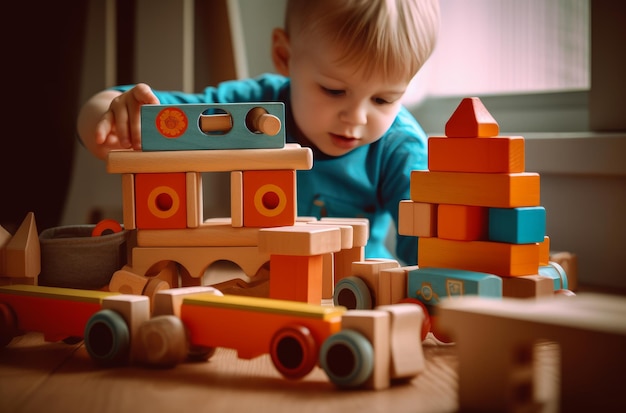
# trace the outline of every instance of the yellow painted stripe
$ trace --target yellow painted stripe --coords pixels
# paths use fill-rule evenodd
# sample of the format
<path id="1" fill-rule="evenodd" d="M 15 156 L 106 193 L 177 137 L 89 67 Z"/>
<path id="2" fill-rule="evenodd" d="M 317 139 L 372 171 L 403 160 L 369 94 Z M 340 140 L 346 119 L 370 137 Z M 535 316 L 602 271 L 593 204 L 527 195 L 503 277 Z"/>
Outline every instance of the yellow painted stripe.
<path id="1" fill-rule="evenodd" d="M 0 294 L 18 295 L 25 296 L 64 300 L 69 301 L 75 301 L 99 303 L 105 298 L 113 295 L 117 295 L 120 293 L 89 290 L 83 290 L 67 288 L 42 286 L 21 285 L 0 286 Z"/>
<path id="2" fill-rule="evenodd" d="M 270 313 L 328 320 L 337 316 L 341 316 L 347 309 L 341 306 L 335 307 L 316 305 L 292 301 L 264 298 L 232 295 L 218 296 L 211 294 L 197 294 L 190 297 L 184 298 L 183 303 L 192 305 L 214 307 L 247 311 Z"/>

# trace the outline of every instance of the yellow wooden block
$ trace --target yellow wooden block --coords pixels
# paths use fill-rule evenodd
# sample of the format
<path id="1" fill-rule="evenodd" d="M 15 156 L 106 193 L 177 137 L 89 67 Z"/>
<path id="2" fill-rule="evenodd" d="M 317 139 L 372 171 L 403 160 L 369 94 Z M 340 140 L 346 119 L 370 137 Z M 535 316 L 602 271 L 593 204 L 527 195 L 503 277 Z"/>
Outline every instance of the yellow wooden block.
<path id="1" fill-rule="evenodd" d="M 287 144 L 281 149 L 251 149 L 217 150 L 167 151 L 148 151 L 118 150 L 109 152 L 107 160 L 107 173 L 166 173 L 183 171 L 196 172 L 229 172 L 235 170 L 271 170 L 282 169 L 305 170 L 311 169 L 313 164 L 312 151 L 297 144 Z"/>
<path id="2" fill-rule="evenodd" d="M 537 275 L 539 271 L 539 247 L 538 243 L 530 244 L 513 244 L 483 241 L 468 241 L 446 240 L 438 238 L 420 238 L 418 244 L 419 253 L 418 258 L 418 266 L 426 267 L 452 268 L 494 274 L 502 277 L 528 275 Z"/>
<path id="3" fill-rule="evenodd" d="M 433 237 L 437 236 L 437 205 L 431 203 L 415 202 L 411 200 L 402 200 L 399 204 L 399 224 L 398 233 L 401 235 L 423 237 Z"/>
<path id="4" fill-rule="evenodd" d="M 341 231 L 337 226 L 305 225 L 296 225 L 292 226 L 269 228 L 262 228 L 259 232 L 259 250 L 264 253 L 280 255 L 309 256 L 316 255 L 320 255 L 341 250 Z"/>
<path id="5" fill-rule="evenodd" d="M 411 174 L 410 192 L 411 200 L 418 202 L 424 202 L 442 204 L 455 204 L 507 208 L 527 206 L 540 206 L 540 179 L 539 174 L 530 172 L 503 174 L 474 173 L 436 172 L 415 170 Z"/>

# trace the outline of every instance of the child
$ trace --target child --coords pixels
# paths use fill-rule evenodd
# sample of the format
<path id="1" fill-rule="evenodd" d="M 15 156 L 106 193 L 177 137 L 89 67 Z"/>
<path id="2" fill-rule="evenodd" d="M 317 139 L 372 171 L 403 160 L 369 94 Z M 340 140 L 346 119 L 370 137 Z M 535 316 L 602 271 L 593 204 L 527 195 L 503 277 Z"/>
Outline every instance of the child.
<path id="1" fill-rule="evenodd" d="M 417 122 L 400 103 L 410 81 L 429 57 L 434 47 L 439 21 L 438 0 L 288 0 L 284 29 L 273 30 L 271 52 L 277 74 L 267 74 L 251 79 L 224 82 L 197 94 L 155 91 L 145 84 L 117 87 L 97 93 L 84 105 L 78 117 L 78 132 L 84 144 L 96 157 L 104 159 L 109 150 L 124 148 L 140 149 L 140 106 L 144 104 L 213 103 L 280 101 L 285 103 L 287 141 L 311 148 L 314 155 L 314 165 L 311 171 L 297 171 L 298 216 L 367 217 L 370 223 L 370 236 L 365 252 L 367 258 L 395 258 L 405 266 L 417 263 L 417 237 L 397 236 L 395 256 L 384 246 L 392 220 L 397 224 L 399 201 L 410 198 L 410 171 L 427 168 L 427 137 Z"/>

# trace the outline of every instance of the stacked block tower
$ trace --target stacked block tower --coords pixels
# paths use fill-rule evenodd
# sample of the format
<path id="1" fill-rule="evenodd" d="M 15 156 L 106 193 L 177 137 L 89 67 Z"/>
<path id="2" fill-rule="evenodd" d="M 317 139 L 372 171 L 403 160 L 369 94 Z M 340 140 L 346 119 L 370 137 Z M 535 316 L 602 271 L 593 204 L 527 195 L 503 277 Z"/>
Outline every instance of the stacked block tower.
<path id="1" fill-rule="evenodd" d="M 429 138 L 428 171 L 412 171 L 411 177 L 410 200 L 400 202 L 400 234 L 419 237 L 418 265 L 420 269 L 433 268 L 455 271 L 462 270 L 496 275 L 502 279 L 502 296 L 531 297 L 550 294 L 567 287 L 565 274 L 549 262 L 549 238 L 546 234 L 546 210 L 540 204 L 540 174 L 525 171 L 524 138 L 520 136 L 499 136 L 499 126 L 478 97 L 464 98 L 445 125 L 445 136 Z"/>

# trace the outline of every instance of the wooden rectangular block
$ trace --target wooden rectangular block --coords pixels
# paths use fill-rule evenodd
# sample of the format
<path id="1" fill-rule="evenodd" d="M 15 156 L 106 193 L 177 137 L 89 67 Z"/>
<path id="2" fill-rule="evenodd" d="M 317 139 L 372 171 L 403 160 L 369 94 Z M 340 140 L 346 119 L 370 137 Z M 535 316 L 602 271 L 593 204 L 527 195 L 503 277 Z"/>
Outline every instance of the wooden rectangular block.
<path id="1" fill-rule="evenodd" d="M 259 228 L 234 228 L 228 223 L 216 223 L 210 221 L 204 223 L 197 228 L 175 229 L 141 229 L 137 230 L 137 245 L 143 247 L 163 247 L 214 246 L 218 247 L 235 246 L 258 246 L 258 238 Z"/>
<path id="2" fill-rule="evenodd" d="M 320 220 L 321 223 L 327 223 L 333 225 L 348 225 L 352 226 L 353 230 L 352 241 L 353 246 L 360 247 L 366 246 L 369 238 L 369 220 L 366 218 L 351 218 L 329 217 L 322 217 Z"/>
<path id="3" fill-rule="evenodd" d="M 539 259 L 539 265 L 548 265 L 549 261 L 551 261 L 550 244 L 550 237 L 546 235 L 544 238 L 543 242 L 539 243 L 540 248 Z"/>
<path id="4" fill-rule="evenodd" d="M 342 330 L 350 329 L 358 332 L 365 336 L 371 343 L 374 351 L 374 366 L 372 374 L 369 379 L 365 382 L 364 387 L 370 389 L 378 390 L 388 388 L 390 384 L 390 341 L 389 337 L 390 331 L 390 315 L 387 311 L 377 310 L 352 310 L 345 313 L 342 318 Z"/>
<path id="5" fill-rule="evenodd" d="M 188 172 L 229 172 L 235 170 L 269 170 L 284 169 L 307 170 L 312 168 L 313 158 L 311 149 L 302 147 L 298 144 L 286 144 L 284 148 L 276 149 L 240 149 L 195 151 L 168 151 L 146 152 L 130 150 L 119 150 L 111 151 L 107 156 L 107 173 L 166 173 L 183 171 Z"/>
<path id="6" fill-rule="evenodd" d="M 269 171 L 243 171 L 243 227 L 272 227 L 294 225 L 296 220 L 297 211 L 296 192 L 296 170 L 273 170 Z"/>
<path id="7" fill-rule="evenodd" d="M 136 229 L 136 216 L 135 195 L 134 174 L 128 173 L 123 173 L 121 177 L 123 217 L 124 228 L 128 230 Z"/>
<path id="8" fill-rule="evenodd" d="M 376 298 L 379 294 L 379 288 L 380 284 L 379 279 L 380 272 L 386 269 L 400 268 L 398 261 L 391 259 L 384 259 L 380 258 L 378 259 L 368 259 L 358 262 L 353 262 L 352 265 L 351 275 L 357 276 L 366 283 L 370 291 L 375 302 L 372 304 L 375 306 L 379 304 L 378 300 Z M 337 283 L 340 280 L 336 280 Z"/>
<path id="9" fill-rule="evenodd" d="M 243 198 L 243 171 L 231 171 L 230 177 L 231 215 L 231 222 L 233 227 L 243 227 Z"/>
<path id="10" fill-rule="evenodd" d="M 398 231 L 399 235 L 423 237 L 433 237 L 437 236 L 437 213 L 438 205 L 430 203 L 415 202 L 411 200 L 402 200 L 399 204 L 399 224 Z"/>
<path id="11" fill-rule="evenodd" d="M 553 281 L 548 277 L 537 275 L 528 275 L 530 276 L 508 277 L 502 277 L 503 296 L 507 297 L 524 298 L 533 298 L 544 297 L 554 295 L 554 290 Z"/>
<path id="12" fill-rule="evenodd" d="M 341 231 L 337 226 L 333 226 L 293 225 L 295 226 L 278 227 L 274 228 L 262 228 L 259 232 L 259 250 L 263 253 L 283 255 L 291 255 L 308 256 L 324 254 L 341 250 Z"/>
<path id="13" fill-rule="evenodd" d="M 509 208 L 527 206 L 538 206 L 540 202 L 540 174 L 527 172 L 523 173 L 497 174 L 473 173 L 437 172 L 413 170 L 411 174 L 410 192 L 411 200 L 419 202 L 468 205 L 494 207 Z"/>
<path id="14" fill-rule="evenodd" d="M 149 174 L 135 174 L 135 203 L 137 228 L 167 229 L 180 228 L 187 228 L 187 216 L 186 173 L 151 173 Z"/>
<path id="15" fill-rule="evenodd" d="M 270 262 L 271 274 L 270 276 L 269 297 L 273 299 L 296 301 L 319 305 L 321 304 L 322 296 L 323 272 L 323 255 L 311 256 L 302 256 L 270 255 Z"/>
<path id="16" fill-rule="evenodd" d="M 440 204 L 438 208 L 437 219 L 437 234 L 438 238 L 468 241 L 483 240 L 487 240 L 487 236 L 489 231 L 489 213 L 490 209 L 486 207 L 463 205 Z"/>
<path id="17" fill-rule="evenodd" d="M 169 151 L 215 149 L 273 148 L 281 148 L 285 145 L 284 118 L 284 103 L 279 102 L 247 103 L 183 104 L 176 105 L 168 104 L 153 104 L 141 106 L 142 151 Z M 261 107 L 277 121 L 279 129 L 272 135 L 266 134 L 252 128 L 248 118 L 256 107 Z"/>
<path id="18" fill-rule="evenodd" d="M 494 274 L 503 277 L 511 276 L 532 275 L 538 274 L 539 247 L 538 243 L 530 244 L 512 244 L 484 241 L 466 241 L 446 240 L 438 238 L 420 238 L 418 242 L 419 251 L 418 262 L 419 267 L 432 267 L 453 268 Z"/>
<path id="19" fill-rule="evenodd" d="M 377 306 L 384 305 L 395 304 L 407 297 L 408 274 L 412 271 L 418 268 L 418 266 L 407 266 L 403 267 L 382 269 L 379 274 L 378 293 L 376 297 Z"/>
<path id="20" fill-rule="evenodd" d="M 203 221 L 203 204 L 202 181 L 202 175 L 197 172 L 186 172 L 187 216 L 187 228 L 197 228 Z"/>
<path id="21" fill-rule="evenodd" d="M 509 137 L 498 136 L 487 138 L 476 139 L 443 137 L 430 137 L 428 141 L 428 170 L 432 171 L 447 172 L 503 173 L 520 173 L 525 171 L 525 144 L 523 136 L 513 136 Z"/>
<path id="22" fill-rule="evenodd" d="M 519 244 L 543 242 L 546 234 L 546 211 L 544 207 L 540 206 L 532 207 L 502 208 L 489 208 L 488 217 L 489 222 L 488 239 L 493 241 Z"/>

